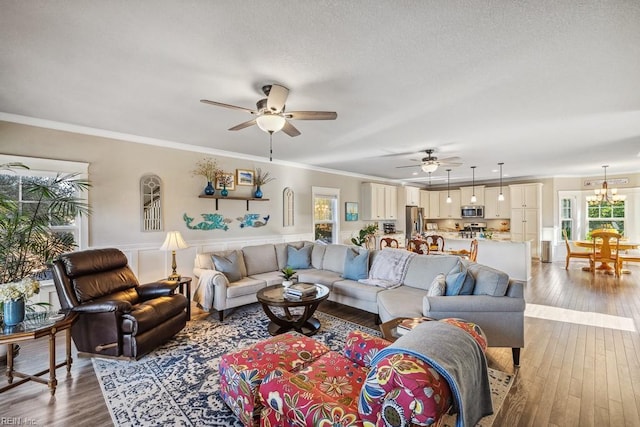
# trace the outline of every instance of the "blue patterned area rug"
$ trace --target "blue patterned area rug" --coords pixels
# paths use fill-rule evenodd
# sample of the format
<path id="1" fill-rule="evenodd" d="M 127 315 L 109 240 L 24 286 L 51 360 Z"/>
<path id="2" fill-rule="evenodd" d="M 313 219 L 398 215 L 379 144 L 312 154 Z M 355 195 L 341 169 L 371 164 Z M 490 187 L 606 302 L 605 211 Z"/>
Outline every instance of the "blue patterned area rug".
<path id="1" fill-rule="evenodd" d="M 218 362 L 220 356 L 269 337 L 267 329 L 269 321 L 259 305 L 253 304 L 234 310 L 221 324 L 213 315 L 204 320 L 191 321 L 175 338 L 139 360 L 132 362 L 93 358 L 93 366 L 115 426 L 158 426 L 162 425 L 183 426 L 242 426 L 218 395 Z M 316 311 L 316 317 L 321 321 L 322 329 L 313 337 L 335 350 L 341 352 L 348 332 L 356 328 L 378 336 L 380 332 Z M 507 385 L 500 388 L 500 396 L 495 395 L 494 408 L 499 409 L 512 382 L 512 376 L 502 372 L 490 369 L 491 385 Z M 480 425 L 489 426 L 492 421 L 485 417 Z"/>

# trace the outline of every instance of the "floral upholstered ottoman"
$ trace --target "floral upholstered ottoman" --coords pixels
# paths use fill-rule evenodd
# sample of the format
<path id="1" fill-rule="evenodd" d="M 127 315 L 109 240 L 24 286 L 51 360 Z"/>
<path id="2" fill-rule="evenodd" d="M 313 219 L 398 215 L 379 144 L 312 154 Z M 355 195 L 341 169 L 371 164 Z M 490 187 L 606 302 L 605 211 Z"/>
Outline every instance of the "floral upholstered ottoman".
<path id="1" fill-rule="evenodd" d="M 289 372 L 295 372 L 307 366 L 330 350 L 324 344 L 296 332 L 289 332 L 259 342 L 246 348 L 221 356 L 219 365 L 220 377 L 220 396 L 246 427 L 258 425 L 257 417 L 262 409 L 258 395 L 258 389 L 264 377 L 277 368 Z"/>

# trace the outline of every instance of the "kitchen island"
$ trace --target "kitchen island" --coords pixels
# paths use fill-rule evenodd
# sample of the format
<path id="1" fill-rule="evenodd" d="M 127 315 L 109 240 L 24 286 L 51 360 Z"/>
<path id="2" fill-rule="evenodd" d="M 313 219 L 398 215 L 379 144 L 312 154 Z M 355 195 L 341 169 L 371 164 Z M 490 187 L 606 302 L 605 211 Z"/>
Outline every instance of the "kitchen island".
<path id="1" fill-rule="evenodd" d="M 528 281 L 531 277 L 531 242 L 516 242 L 500 240 L 494 240 L 478 238 L 478 251 L 477 262 L 502 271 L 508 274 L 512 279 L 524 281 Z M 456 251 L 464 249 L 469 250 L 472 239 L 466 238 L 455 238 L 447 237 L 445 240 L 445 251 L 451 250 Z"/>

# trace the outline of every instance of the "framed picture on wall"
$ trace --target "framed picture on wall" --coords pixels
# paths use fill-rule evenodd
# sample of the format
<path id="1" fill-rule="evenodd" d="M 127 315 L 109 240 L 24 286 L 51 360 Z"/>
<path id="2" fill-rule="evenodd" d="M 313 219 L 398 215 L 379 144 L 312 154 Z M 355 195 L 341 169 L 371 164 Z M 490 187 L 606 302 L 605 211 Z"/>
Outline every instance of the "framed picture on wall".
<path id="1" fill-rule="evenodd" d="M 233 173 L 223 173 L 221 178 L 216 179 L 216 181 L 215 188 L 221 190 L 226 187 L 227 190 L 235 190 L 235 178 Z"/>
<path id="2" fill-rule="evenodd" d="M 238 186 L 254 186 L 254 170 L 236 169 L 236 181 Z"/>
<path id="3" fill-rule="evenodd" d="M 357 221 L 358 219 L 358 203 L 356 202 L 345 202 L 345 221 Z"/>

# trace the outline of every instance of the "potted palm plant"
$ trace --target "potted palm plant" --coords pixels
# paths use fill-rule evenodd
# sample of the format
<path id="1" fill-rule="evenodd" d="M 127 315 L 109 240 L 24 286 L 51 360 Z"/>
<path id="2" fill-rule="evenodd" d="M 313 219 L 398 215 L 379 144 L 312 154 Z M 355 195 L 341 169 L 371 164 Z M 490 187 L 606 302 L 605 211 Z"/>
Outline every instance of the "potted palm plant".
<path id="1" fill-rule="evenodd" d="M 19 284 L 30 283 L 30 296 L 40 290 L 37 280 L 47 273 L 49 263 L 60 254 L 73 250 L 76 246 L 72 233 L 55 232 L 50 225 L 68 223 L 79 214 L 89 214 L 89 208 L 85 201 L 78 197 L 78 193 L 87 190 L 90 185 L 88 181 L 78 178 L 77 174 L 58 175 L 54 178 L 40 177 L 30 177 L 22 181 L 22 200 L 27 202 L 20 202 L 11 197 L 9 191 L 15 188 L 16 177 L 6 173 L 0 175 L 0 231 L 0 286 L 3 297 L 0 301 L 2 308 L 1 313 L 9 300 L 13 301 L 11 290 L 18 288 Z M 14 171 L 18 169 L 28 169 L 25 165 L 17 163 L 0 165 L 2 171 Z M 31 307 L 27 303 L 27 310 Z"/>
<path id="2" fill-rule="evenodd" d="M 281 276 L 285 279 L 282 283 L 282 284 L 285 288 L 291 286 L 293 282 L 292 280 L 295 276 L 297 272 L 290 267 L 291 266 L 287 266 L 281 270 Z"/>

